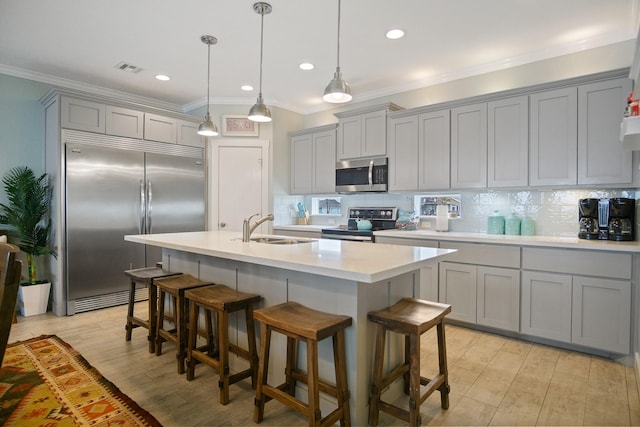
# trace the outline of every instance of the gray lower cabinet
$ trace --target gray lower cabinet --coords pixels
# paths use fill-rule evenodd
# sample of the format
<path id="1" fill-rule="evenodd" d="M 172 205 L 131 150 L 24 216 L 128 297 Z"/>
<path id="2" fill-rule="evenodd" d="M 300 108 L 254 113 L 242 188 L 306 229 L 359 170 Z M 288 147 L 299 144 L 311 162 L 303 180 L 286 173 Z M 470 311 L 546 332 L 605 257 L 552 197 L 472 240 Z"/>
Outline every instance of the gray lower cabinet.
<path id="1" fill-rule="evenodd" d="M 273 228 L 273 233 L 277 235 L 306 238 L 313 238 L 317 239 L 321 238 L 321 230 L 309 230 L 307 229 L 295 230 L 279 228 L 275 225 Z"/>
<path id="2" fill-rule="evenodd" d="M 521 329 L 523 334 L 565 342 L 571 342 L 572 279 L 571 275 L 524 271 L 522 275 Z"/>
<path id="3" fill-rule="evenodd" d="M 511 331 L 518 332 L 520 323 L 520 312 L 519 308 L 520 296 L 520 270 L 512 269 L 478 266 L 477 271 L 477 322 L 478 324 Z"/>
<path id="4" fill-rule="evenodd" d="M 447 318 L 472 323 L 476 323 L 477 304 L 477 266 L 450 262 L 439 262 L 439 301 L 451 305 L 452 310 Z"/>
<path id="5" fill-rule="evenodd" d="M 589 347 L 615 353 L 628 354 L 630 350 L 631 308 L 631 293 L 632 255 L 628 253 L 534 248 L 524 248 L 522 256 L 522 278 L 523 282 L 521 303 L 522 319 L 521 333 Z"/>

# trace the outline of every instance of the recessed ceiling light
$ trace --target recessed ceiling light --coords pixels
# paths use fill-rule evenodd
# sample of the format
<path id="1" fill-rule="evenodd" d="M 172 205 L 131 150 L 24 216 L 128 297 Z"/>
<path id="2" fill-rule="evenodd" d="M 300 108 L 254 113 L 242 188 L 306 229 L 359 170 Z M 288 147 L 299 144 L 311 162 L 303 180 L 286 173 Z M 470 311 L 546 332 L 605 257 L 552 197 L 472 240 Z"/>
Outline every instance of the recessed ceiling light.
<path id="1" fill-rule="evenodd" d="M 155 76 L 156 79 L 162 81 L 169 81 L 170 79 L 170 77 L 166 75 L 160 74 L 159 74 Z"/>
<path id="2" fill-rule="evenodd" d="M 402 29 L 392 29 L 388 31 L 387 30 L 386 37 L 389 39 L 398 39 L 403 37 L 405 33 L 404 32 Z"/>
<path id="3" fill-rule="evenodd" d="M 245 85 L 241 86 L 241 88 L 243 91 L 252 91 L 254 89 L 253 86 L 249 85 Z"/>
<path id="4" fill-rule="evenodd" d="M 304 62 L 300 64 L 299 67 L 301 70 L 305 70 L 306 71 L 314 69 L 314 65 L 312 63 Z"/>

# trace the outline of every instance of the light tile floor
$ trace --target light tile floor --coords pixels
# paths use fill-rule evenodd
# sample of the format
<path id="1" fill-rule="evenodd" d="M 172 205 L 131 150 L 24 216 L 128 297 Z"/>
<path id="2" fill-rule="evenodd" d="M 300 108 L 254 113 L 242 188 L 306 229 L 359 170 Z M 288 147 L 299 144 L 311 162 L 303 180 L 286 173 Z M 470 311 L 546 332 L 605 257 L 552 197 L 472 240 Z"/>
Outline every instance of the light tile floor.
<path id="1" fill-rule="evenodd" d="M 634 369 L 602 358 L 521 341 L 459 327 L 446 325 L 447 350 L 451 389 L 449 410 L 442 410 L 437 392 L 421 406 L 423 425 L 472 426 L 507 425 L 531 426 L 535 425 L 640 426 L 640 404 Z M 45 334 L 55 334 L 70 344 L 106 377 L 166 426 L 254 425 L 252 420 L 254 392 L 246 380 L 230 387 L 230 404 L 221 407 L 218 400 L 217 375 L 213 370 L 200 364 L 196 369 L 196 377 L 192 382 L 177 374 L 174 347 L 167 344 L 161 357 L 149 353 L 144 329 L 134 329 L 132 342 L 125 342 L 126 306 L 120 306 L 66 317 L 47 315 L 22 318 L 11 328 L 10 343 Z M 275 402 L 266 405 L 263 425 L 307 425 L 306 418 Z M 437 356 L 434 333 L 428 332 L 422 339 L 422 374 L 427 377 L 437 371 Z M 380 425 L 401 425 L 405 424 L 385 414 L 380 414 Z M 143 312 L 146 304 L 138 303 L 135 310 Z"/>

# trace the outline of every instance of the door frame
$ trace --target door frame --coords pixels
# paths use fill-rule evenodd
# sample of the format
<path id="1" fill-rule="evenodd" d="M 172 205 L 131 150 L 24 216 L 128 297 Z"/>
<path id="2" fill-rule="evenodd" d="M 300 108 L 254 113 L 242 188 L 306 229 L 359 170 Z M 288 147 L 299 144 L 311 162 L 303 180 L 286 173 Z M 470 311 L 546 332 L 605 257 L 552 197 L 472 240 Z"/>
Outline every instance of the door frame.
<path id="1" fill-rule="evenodd" d="M 261 212 L 271 212 L 270 169 L 270 144 L 269 140 L 262 139 L 238 138 L 220 138 L 212 141 L 208 150 L 207 156 L 208 162 L 208 193 L 210 196 L 208 200 L 207 230 L 218 230 L 218 208 L 217 203 L 219 195 L 219 191 L 217 179 L 215 179 L 217 175 L 214 169 L 218 163 L 219 159 L 219 149 L 223 147 L 237 148 L 238 147 L 254 147 L 261 148 L 262 158 L 262 189 Z M 271 231 L 270 222 L 268 226 Z"/>

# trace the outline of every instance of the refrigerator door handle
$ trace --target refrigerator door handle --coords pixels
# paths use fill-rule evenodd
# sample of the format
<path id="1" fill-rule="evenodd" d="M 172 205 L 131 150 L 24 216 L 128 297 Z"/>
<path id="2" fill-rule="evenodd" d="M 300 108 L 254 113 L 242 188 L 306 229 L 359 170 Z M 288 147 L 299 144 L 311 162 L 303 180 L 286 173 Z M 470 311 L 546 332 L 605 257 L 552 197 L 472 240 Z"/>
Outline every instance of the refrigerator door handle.
<path id="1" fill-rule="evenodd" d="M 140 183 L 139 202 L 140 208 L 138 226 L 138 234 L 144 234 L 145 230 L 146 202 L 145 200 L 144 181 L 140 179 Z"/>
<path id="2" fill-rule="evenodd" d="M 146 233 L 148 234 L 152 233 L 152 184 L 150 180 L 147 183 L 148 198 L 147 199 L 147 228 Z"/>

